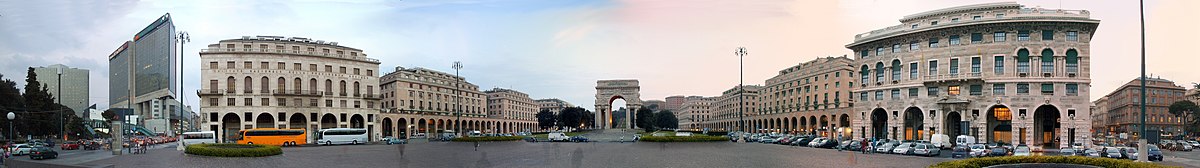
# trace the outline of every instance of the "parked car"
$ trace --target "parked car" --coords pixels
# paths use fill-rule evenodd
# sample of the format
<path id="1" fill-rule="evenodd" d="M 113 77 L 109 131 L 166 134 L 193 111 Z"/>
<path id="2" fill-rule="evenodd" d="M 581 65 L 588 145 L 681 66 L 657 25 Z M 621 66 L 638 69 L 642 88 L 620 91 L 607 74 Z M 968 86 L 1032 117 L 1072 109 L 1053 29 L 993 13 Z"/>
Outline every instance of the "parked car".
<path id="1" fill-rule="evenodd" d="M 972 153 L 972 149 L 966 146 L 956 146 L 952 148 L 952 158 L 966 158 L 976 156 Z"/>
<path id="2" fill-rule="evenodd" d="M 395 144 L 407 144 L 407 141 L 405 139 L 397 138 L 389 138 L 385 140 L 386 144 L 390 145 Z"/>
<path id="3" fill-rule="evenodd" d="M 970 155 L 973 157 L 981 157 L 986 156 L 988 155 L 988 151 L 985 144 L 971 144 L 969 145 Z"/>
<path id="4" fill-rule="evenodd" d="M 1119 148 L 1115 147 L 1106 147 L 1104 152 L 1103 155 L 1104 157 L 1111 158 L 1119 159 L 1126 158 L 1126 156 L 1124 156 L 1124 152 Z"/>
<path id="5" fill-rule="evenodd" d="M 1125 148 L 1123 149 L 1126 155 L 1127 159 L 1136 160 L 1138 157 L 1138 153 L 1137 148 Z"/>
<path id="6" fill-rule="evenodd" d="M 570 141 L 575 142 L 589 142 L 589 139 L 587 137 L 581 136 L 575 136 L 570 138 Z"/>
<path id="7" fill-rule="evenodd" d="M 891 153 L 894 148 L 900 143 L 896 142 L 887 142 L 889 143 L 884 143 L 884 144 L 877 147 L 876 148 L 876 152 L 879 153 Z"/>
<path id="8" fill-rule="evenodd" d="M 565 133 L 559 132 L 552 132 L 547 135 L 547 138 L 551 141 L 566 141 L 570 140 L 570 137 L 566 136 Z"/>
<path id="9" fill-rule="evenodd" d="M 821 148 L 832 149 L 838 145 L 839 143 L 837 140 L 833 139 L 825 139 L 820 143 L 818 144 L 814 147 Z"/>
<path id="10" fill-rule="evenodd" d="M 861 151 L 862 149 L 862 144 L 861 140 L 847 140 L 849 141 L 845 141 L 842 143 L 847 145 L 841 146 L 841 148 L 840 149 L 852 151 Z"/>
<path id="11" fill-rule="evenodd" d="M 1074 156 L 1078 155 L 1079 152 L 1076 149 L 1072 148 L 1063 148 L 1061 149 L 1060 149 L 1058 154 L 1061 156 Z"/>
<path id="12" fill-rule="evenodd" d="M 1019 145 L 1015 147 L 1014 148 L 1012 156 L 1030 156 L 1032 153 L 1032 151 L 1030 147 L 1025 145 Z"/>
<path id="13" fill-rule="evenodd" d="M 1152 146 L 1148 148 L 1148 160 L 1153 161 L 1163 161 L 1164 156 L 1161 150 L 1157 147 Z"/>
<path id="14" fill-rule="evenodd" d="M 995 147 L 990 149 L 988 154 L 986 155 L 989 156 L 1007 156 L 1009 155 L 1008 151 L 1009 152 L 1007 148 L 1001 147 Z"/>
<path id="15" fill-rule="evenodd" d="M 31 160 L 38 160 L 50 158 L 57 158 L 58 154 L 57 152 L 48 147 L 37 147 L 35 148 L 34 148 L 30 151 L 29 156 Z"/>
<path id="16" fill-rule="evenodd" d="M 814 147 L 818 144 L 822 143 L 822 142 L 827 139 L 823 137 L 819 137 L 809 142 L 806 146 L 809 147 Z"/>
<path id="17" fill-rule="evenodd" d="M 1084 156 L 1091 157 L 1101 157 L 1101 152 L 1095 149 L 1085 149 L 1084 152 Z"/>
<path id="18" fill-rule="evenodd" d="M 815 139 L 815 137 L 806 136 L 790 144 L 792 146 L 804 146 L 806 145 Z"/>
<path id="19" fill-rule="evenodd" d="M 940 148 L 949 149 L 954 145 L 953 142 L 958 140 L 954 139 L 950 139 L 949 135 L 941 134 L 934 134 L 931 136 L 930 143 L 935 147 Z"/>
<path id="20" fill-rule="evenodd" d="M 966 135 L 960 135 L 956 137 L 955 141 L 955 145 L 958 146 L 964 146 L 976 144 L 976 138 L 972 136 Z"/>
<path id="21" fill-rule="evenodd" d="M 909 155 L 913 153 L 913 146 L 914 146 L 912 142 L 904 142 L 894 148 L 891 152 L 891 153 L 896 154 Z"/>
<path id="22" fill-rule="evenodd" d="M 919 143 L 912 147 L 912 152 L 915 155 L 928 156 L 936 156 L 940 155 L 940 153 L 941 149 L 931 144 L 921 143 Z"/>
<path id="23" fill-rule="evenodd" d="M 12 151 L 12 155 L 16 156 L 19 155 L 26 155 L 32 152 L 34 146 L 27 144 L 15 144 L 10 147 L 9 151 Z"/>

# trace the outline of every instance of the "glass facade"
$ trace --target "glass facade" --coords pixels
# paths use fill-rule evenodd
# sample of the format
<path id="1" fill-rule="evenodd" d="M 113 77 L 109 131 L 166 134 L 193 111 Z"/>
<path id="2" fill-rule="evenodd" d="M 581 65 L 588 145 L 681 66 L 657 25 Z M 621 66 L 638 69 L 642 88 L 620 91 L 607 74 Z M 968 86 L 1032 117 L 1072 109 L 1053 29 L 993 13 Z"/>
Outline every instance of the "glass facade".
<path id="1" fill-rule="evenodd" d="M 109 76 L 110 80 L 109 89 L 109 97 L 110 103 L 114 103 L 129 99 L 129 81 L 128 83 L 129 76 L 128 72 L 129 68 L 129 59 L 131 51 L 126 47 L 132 43 L 128 41 L 115 51 L 109 58 Z"/>
<path id="2" fill-rule="evenodd" d="M 176 82 L 175 67 L 176 60 L 175 53 L 175 33 L 173 24 L 168 16 L 164 16 L 147 30 L 143 30 L 143 34 L 137 37 L 133 44 L 135 62 L 137 66 L 135 80 L 135 95 L 141 95 L 166 89 L 170 94 L 175 92 L 174 90 Z"/>

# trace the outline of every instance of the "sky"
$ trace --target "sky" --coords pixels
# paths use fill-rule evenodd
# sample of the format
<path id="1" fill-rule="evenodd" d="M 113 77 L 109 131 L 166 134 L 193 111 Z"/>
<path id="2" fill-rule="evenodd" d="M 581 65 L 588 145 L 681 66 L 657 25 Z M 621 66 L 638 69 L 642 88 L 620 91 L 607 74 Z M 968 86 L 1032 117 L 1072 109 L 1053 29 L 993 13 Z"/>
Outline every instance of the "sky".
<path id="1" fill-rule="evenodd" d="M 744 74 L 746 84 L 762 84 L 779 70 L 820 57 L 849 55 L 853 52 L 845 48 L 857 34 L 896 25 L 903 16 L 942 8 L 1000 1 L 958 0 L 844 0 L 840 1 L 774 0 L 737 1 L 721 0 L 406 0 L 316 0 L 278 1 L 190 0 L 156 1 L 108 0 L 104 1 L 24 0 L 0 0 L 0 73 L 24 86 L 25 68 L 61 64 L 91 70 L 90 100 L 104 110 L 108 105 L 108 55 L 137 32 L 165 13 L 170 13 L 178 30 L 190 33 L 191 42 L 184 45 L 183 60 L 185 98 L 191 106 L 199 103 L 194 91 L 201 88 L 198 51 L 221 40 L 258 35 L 301 37 L 337 42 L 341 45 L 361 49 L 371 57 L 381 60 L 380 72 L 393 72 L 395 66 L 418 67 L 450 72 L 453 61 L 463 61 L 461 75 L 484 90 L 495 87 L 510 88 L 527 93 L 534 99 L 559 98 L 588 109 L 594 108 L 596 79 L 639 79 L 641 86 L 641 100 L 659 100 L 672 95 L 720 96 L 720 92 L 738 85 L 738 57 L 732 53 L 736 47 L 747 47 Z M 1102 20 L 1091 42 L 1092 84 L 1090 98 L 1096 100 L 1139 75 L 1139 23 L 1137 1 L 1049 0 L 1022 0 L 1017 2 L 1029 7 L 1090 10 L 1092 18 Z M 1190 10 L 1200 9 L 1200 0 L 1147 0 L 1146 5 L 1147 73 L 1174 81 L 1179 85 L 1189 87 L 1200 79 L 1194 65 L 1199 59 L 1188 51 L 1200 37 L 1200 22 Z"/>

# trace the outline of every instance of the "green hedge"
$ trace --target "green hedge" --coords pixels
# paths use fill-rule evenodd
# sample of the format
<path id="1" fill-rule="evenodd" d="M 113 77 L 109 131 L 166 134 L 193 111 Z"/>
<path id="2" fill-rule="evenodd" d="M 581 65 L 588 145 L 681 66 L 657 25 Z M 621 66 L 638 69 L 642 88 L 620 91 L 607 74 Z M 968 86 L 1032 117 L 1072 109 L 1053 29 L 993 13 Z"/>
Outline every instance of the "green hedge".
<path id="1" fill-rule="evenodd" d="M 282 154 L 282 149 L 278 146 L 265 145 L 257 144 L 196 144 L 192 145 L 188 145 L 185 149 L 185 153 L 189 154 L 206 156 L 227 157 L 255 157 L 270 156 Z"/>
<path id="2" fill-rule="evenodd" d="M 697 135 L 695 136 L 644 136 L 639 139 L 640 141 L 653 142 L 703 142 L 724 141 L 729 141 L 728 137 L 716 136 L 709 136 Z"/>
<path id="3" fill-rule="evenodd" d="M 521 140 L 525 137 L 521 136 L 498 136 L 494 137 L 464 137 L 456 138 L 452 139 L 452 141 L 459 142 L 470 142 L 491 141 L 514 141 Z"/>
<path id="4" fill-rule="evenodd" d="M 1134 162 L 1130 160 L 1106 158 L 1089 157 L 1079 156 L 1005 156 L 1001 157 L 989 157 L 973 158 L 942 162 L 929 166 L 932 168 L 978 168 L 996 165 L 1023 163 L 1058 163 L 1088 165 L 1103 167 L 1128 168 L 1149 168 L 1170 167 L 1172 166 L 1165 166 L 1153 163 L 1148 163 Z"/>

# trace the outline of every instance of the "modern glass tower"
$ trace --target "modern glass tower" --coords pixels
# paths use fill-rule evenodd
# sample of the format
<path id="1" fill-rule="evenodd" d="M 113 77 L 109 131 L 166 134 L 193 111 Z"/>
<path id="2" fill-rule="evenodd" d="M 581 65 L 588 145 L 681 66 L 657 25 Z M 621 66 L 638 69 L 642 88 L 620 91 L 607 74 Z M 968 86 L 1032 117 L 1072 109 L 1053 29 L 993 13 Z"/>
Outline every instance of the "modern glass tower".
<path id="1" fill-rule="evenodd" d="M 174 89 L 177 83 L 176 74 L 177 49 L 175 39 L 175 29 L 170 14 L 165 14 L 137 33 L 132 40 L 126 42 L 109 56 L 110 66 L 110 108 L 132 108 L 138 120 L 128 122 L 144 126 L 148 131 L 159 132 L 171 132 L 167 118 L 178 107 L 171 107 L 170 103 L 160 103 L 174 101 L 178 96 Z"/>

